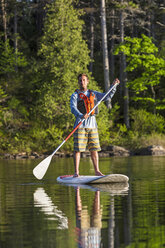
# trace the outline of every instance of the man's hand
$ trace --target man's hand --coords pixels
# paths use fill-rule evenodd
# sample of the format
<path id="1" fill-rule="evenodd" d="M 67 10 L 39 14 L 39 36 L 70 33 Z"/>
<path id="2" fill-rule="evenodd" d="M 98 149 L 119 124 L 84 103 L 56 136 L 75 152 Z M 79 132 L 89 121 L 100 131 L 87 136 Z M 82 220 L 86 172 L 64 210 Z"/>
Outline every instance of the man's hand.
<path id="1" fill-rule="evenodd" d="M 81 118 L 83 119 L 87 119 L 89 116 L 87 113 Z"/>
<path id="2" fill-rule="evenodd" d="M 113 81 L 113 85 L 121 83 L 120 82 L 118 78 L 117 78 Z"/>

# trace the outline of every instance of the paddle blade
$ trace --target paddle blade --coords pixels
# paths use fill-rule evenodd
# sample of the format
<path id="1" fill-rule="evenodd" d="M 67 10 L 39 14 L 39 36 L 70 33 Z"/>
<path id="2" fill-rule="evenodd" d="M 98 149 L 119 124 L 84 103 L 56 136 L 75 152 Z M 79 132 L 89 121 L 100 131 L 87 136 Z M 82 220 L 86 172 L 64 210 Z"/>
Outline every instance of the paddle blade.
<path id="1" fill-rule="evenodd" d="M 33 170 L 33 175 L 38 179 L 42 179 L 44 176 L 48 168 L 52 158 L 52 155 L 49 156 L 39 163 Z"/>

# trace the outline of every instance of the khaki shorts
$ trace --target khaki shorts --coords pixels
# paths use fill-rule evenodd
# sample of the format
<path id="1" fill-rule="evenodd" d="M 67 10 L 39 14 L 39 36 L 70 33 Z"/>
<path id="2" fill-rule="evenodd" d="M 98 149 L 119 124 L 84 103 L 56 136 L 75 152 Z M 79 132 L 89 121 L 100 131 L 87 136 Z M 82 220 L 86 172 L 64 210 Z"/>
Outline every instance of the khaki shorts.
<path id="1" fill-rule="evenodd" d="M 101 150 L 99 140 L 98 132 L 97 128 L 78 128 L 74 134 L 74 151 L 83 152 L 86 150 L 86 146 L 89 150 L 90 151 L 99 151 Z"/>

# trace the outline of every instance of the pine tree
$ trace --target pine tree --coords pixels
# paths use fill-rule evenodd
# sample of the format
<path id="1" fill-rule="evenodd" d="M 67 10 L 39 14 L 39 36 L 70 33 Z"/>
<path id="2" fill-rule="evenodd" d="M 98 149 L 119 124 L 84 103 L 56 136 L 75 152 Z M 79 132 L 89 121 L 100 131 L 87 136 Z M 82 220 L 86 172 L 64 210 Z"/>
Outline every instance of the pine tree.
<path id="1" fill-rule="evenodd" d="M 77 77 L 79 73 L 86 72 L 90 61 L 89 52 L 86 42 L 83 40 L 82 35 L 83 22 L 80 18 L 82 13 L 73 7 L 74 0 L 58 0 L 47 6 L 47 12 L 44 25 L 44 34 L 42 38 L 39 54 L 42 59 L 41 67 L 44 67 L 44 82 L 40 92 L 41 92 L 40 99 L 38 103 L 40 115 L 48 121 L 55 123 L 61 127 L 66 126 L 67 121 L 73 123 L 73 118 L 71 118 L 69 104 L 70 96 L 78 86 L 77 83 Z"/>

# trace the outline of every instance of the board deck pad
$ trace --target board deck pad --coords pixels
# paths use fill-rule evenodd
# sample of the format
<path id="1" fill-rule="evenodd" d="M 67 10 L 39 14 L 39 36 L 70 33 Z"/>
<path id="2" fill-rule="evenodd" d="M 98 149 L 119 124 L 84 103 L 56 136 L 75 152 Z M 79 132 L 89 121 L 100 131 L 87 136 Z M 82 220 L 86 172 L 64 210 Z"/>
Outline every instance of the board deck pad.
<path id="1" fill-rule="evenodd" d="M 100 176 L 85 176 L 73 177 L 73 175 L 69 175 L 59 176 L 57 179 L 57 181 L 61 183 L 74 184 L 92 184 L 111 183 L 115 183 L 128 182 L 129 180 L 129 179 L 126 175 L 120 174 L 108 174 L 110 175 Z"/>

